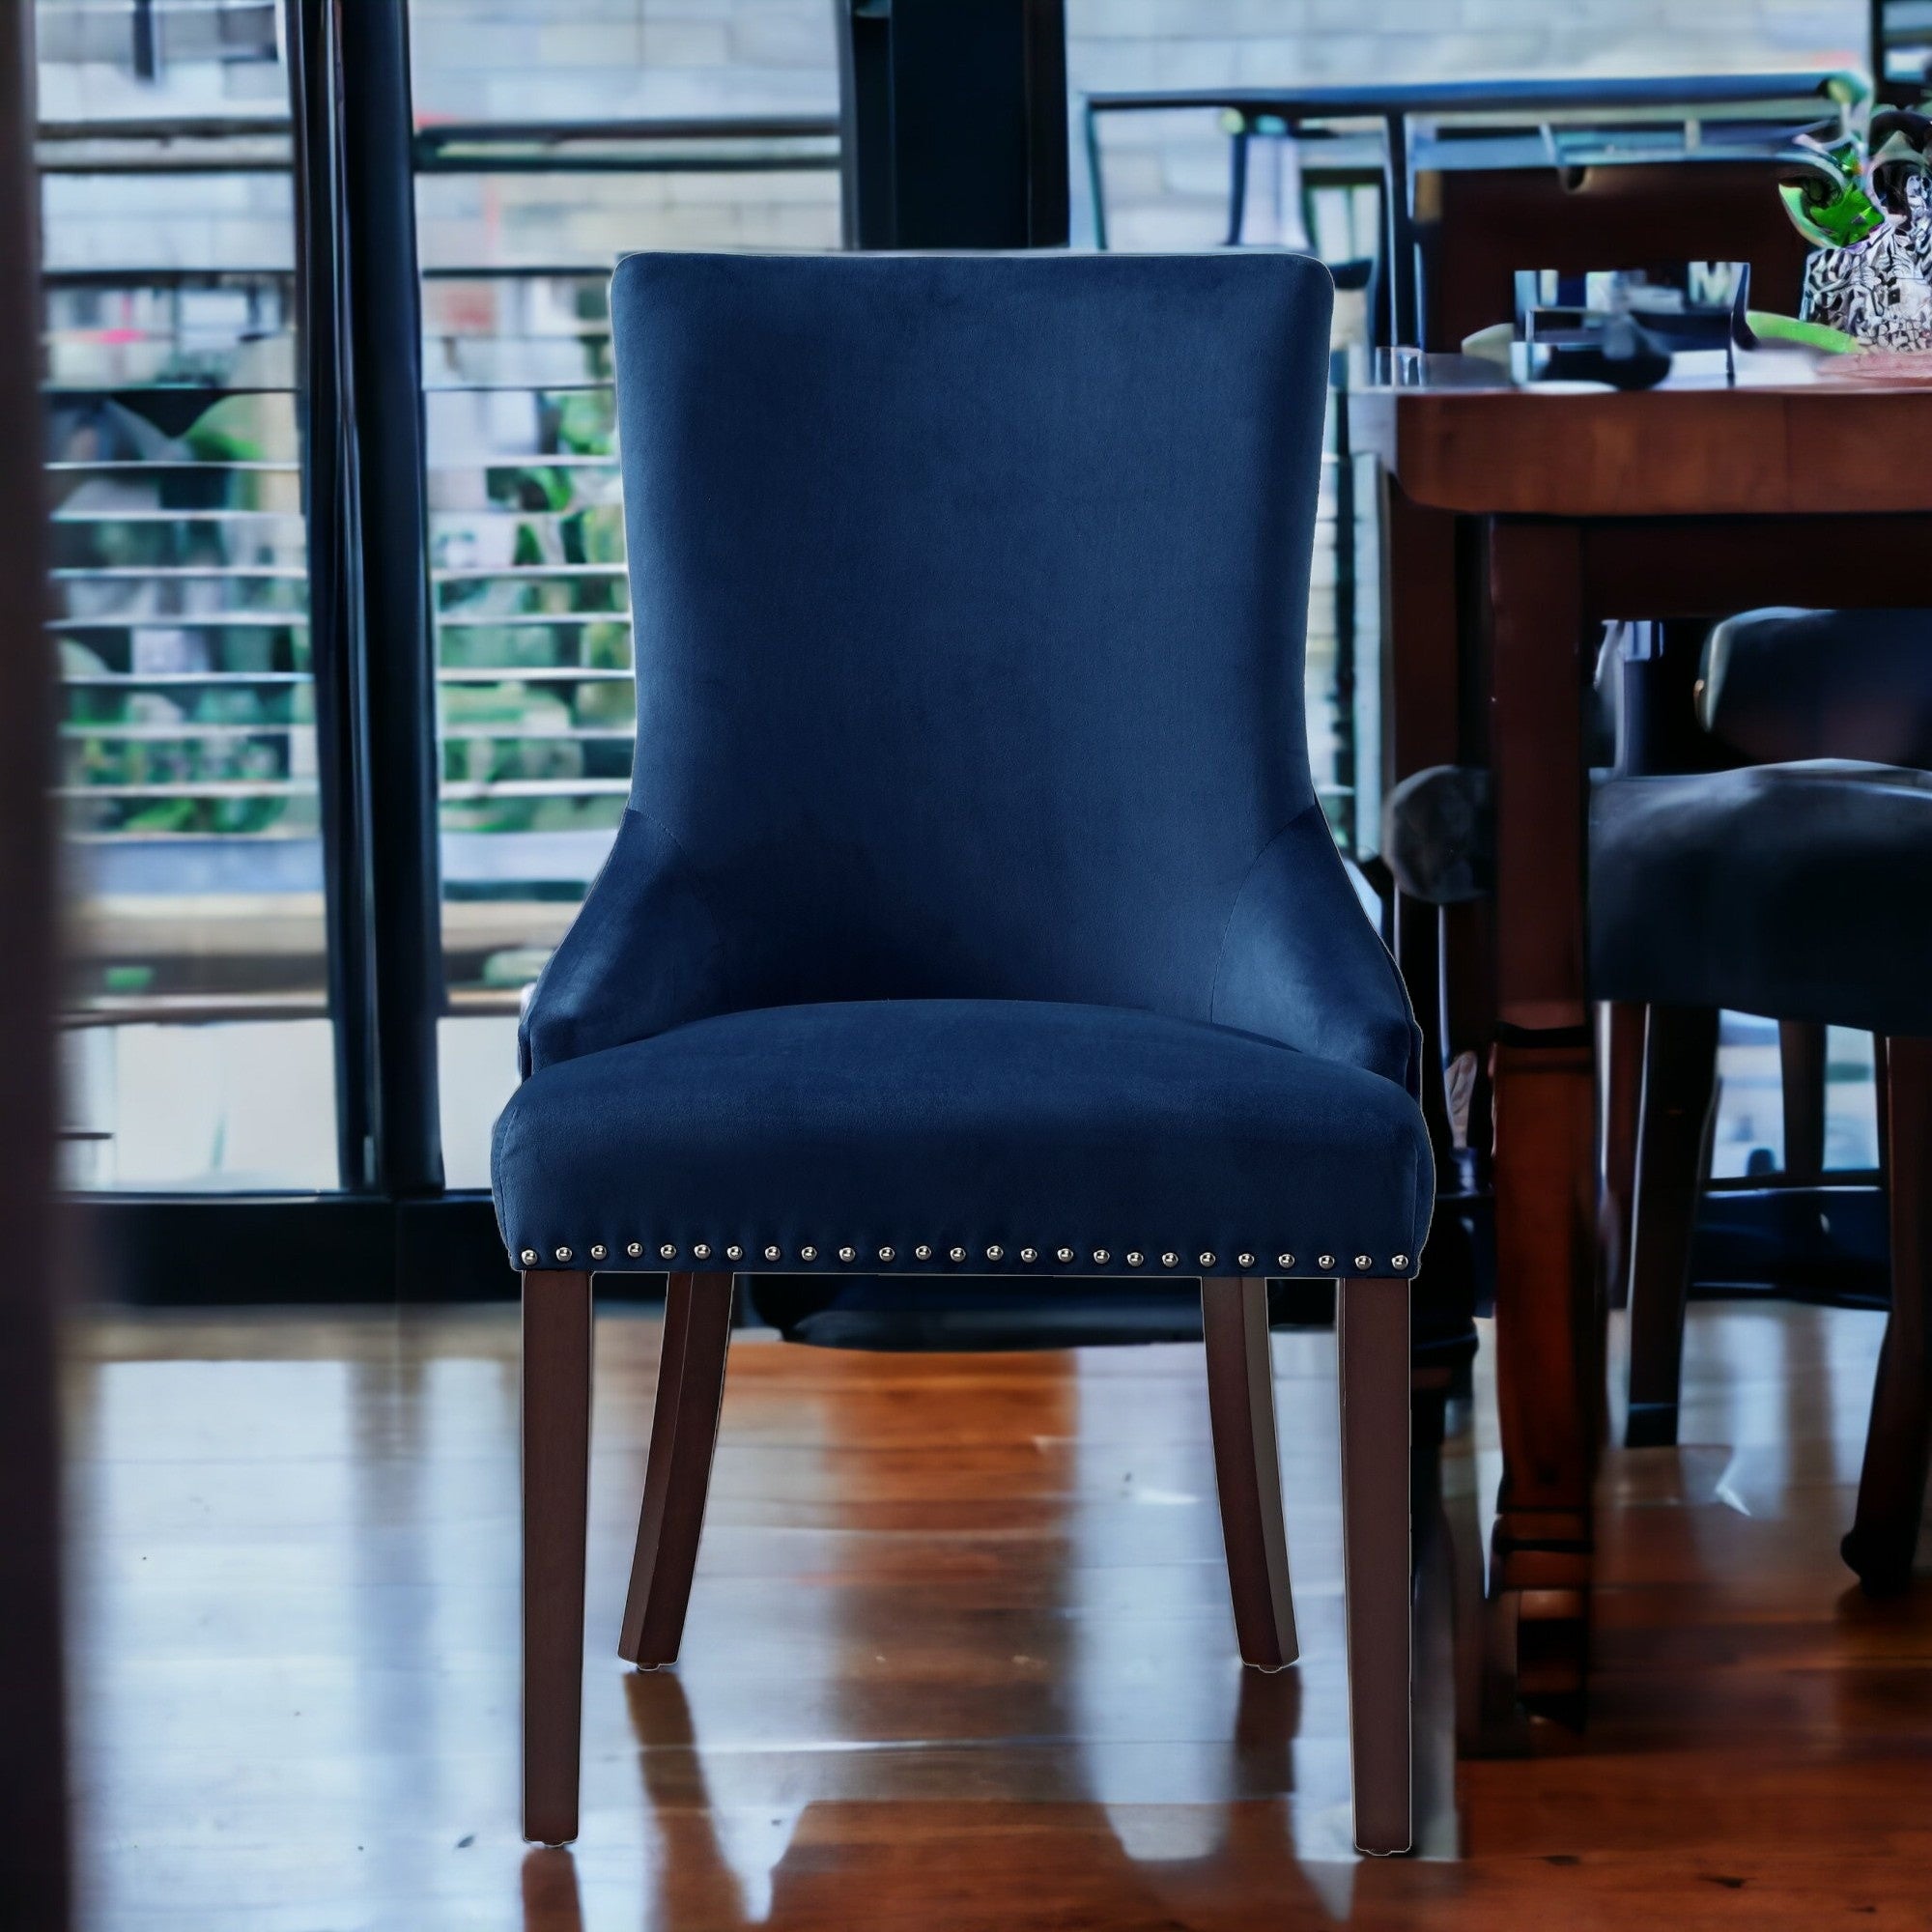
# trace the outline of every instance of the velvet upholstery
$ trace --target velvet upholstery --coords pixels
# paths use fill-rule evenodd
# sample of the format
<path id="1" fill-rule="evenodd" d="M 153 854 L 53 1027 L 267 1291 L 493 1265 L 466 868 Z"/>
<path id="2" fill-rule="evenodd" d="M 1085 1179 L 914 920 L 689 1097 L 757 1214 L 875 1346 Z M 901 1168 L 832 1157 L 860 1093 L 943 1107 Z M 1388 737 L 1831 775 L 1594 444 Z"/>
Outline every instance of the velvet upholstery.
<path id="1" fill-rule="evenodd" d="M 1330 284 L 1318 264 L 1289 256 L 631 256 L 611 297 L 638 665 L 639 743 L 631 800 L 610 859 L 531 996 L 521 1039 L 526 1079 L 498 1124 L 494 1166 L 500 1226 L 518 1257 L 610 1247 L 611 1265 L 691 1265 L 699 1244 L 736 1268 L 913 1268 L 1033 1245 L 1043 1272 L 1067 1246 L 1087 1272 L 1186 1252 L 1189 1273 L 1268 1271 L 1413 1272 L 1434 1183 L 1418 1107 L 1418 1038 L 1391 960 L 1362 915 L 1315 795 L 1306 753 L 1302 648 L 1324 407 Z"/>
<path id="2" fill-rule="evenodd" d="M 1698 688 L 1698 713 L 1705 729 L 1736 751 L 1759 762 L 1842 757 L 1920 768 L 1932 767 L 1932 609 L 1852 611 L 1768 608 L 1740 613 L 1716 625 L 1707 640 Z"/>
<path id="3" fill-rule="evenodd" d="M 1597 784 L 1591 799 L 1590 904 L 1591 991 L 1602 999 L 1736 1009 L 1776 1018 L 1826 1022 L 1889 1035 L 1932 1034 L 1932 774 L 1878 765 L 1821 760 L 1691 776 L 1619 778 Z"/>

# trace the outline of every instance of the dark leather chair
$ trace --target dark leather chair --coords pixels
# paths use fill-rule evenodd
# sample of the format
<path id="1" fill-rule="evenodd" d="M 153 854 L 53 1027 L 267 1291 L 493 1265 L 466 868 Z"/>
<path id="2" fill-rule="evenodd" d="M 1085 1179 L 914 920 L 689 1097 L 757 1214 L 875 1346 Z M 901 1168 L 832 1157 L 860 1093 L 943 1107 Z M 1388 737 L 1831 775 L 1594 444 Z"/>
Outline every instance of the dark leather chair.
<path id="1" fill-rule="evenodd" d="M 1687 775 L 1605 777 L 1591 788 L 1589 932 L 1592 995 L 1643 1012 L 1641 1090 L 1629 1255 L 1631 1366 L 1628 1439 L 1634 1446 L 1674 1443 L 1691 1238 L 1711 1146 L 1719 1009 L 1730 1009 L 1793 1022 L 1865 1028 L 1882 1037 L 1882 1114 L 1891 1242 L 1891 1301 L 1855 1522 L 1843 1545 L 1846 1560 L 1874 1593 L 1900 1587 L 1912 1571 L 1932 1444 L 1932 773 L 1845 760 L 1815 760 Z M 1486 892 L 1489 833 L 1484 775 L 1443 766 L 1407 781 L 1389 796 L 1386 850 L 1402 889 L 1430 903 L 1450 903 Z"/>
<path id="2" fill-rule="evenodd" d="M 665 257 L 626 259 L 611 292 L 639 694 L 634 792 L 610 860 L 533 993 L 521 1037 L 525 1079 L 497 1127 L 495 1195 L 525 1302 L 526 1833 L 554 1842 L 576 1833 L 591 1274 L 607 1268 L 668 1273 L 667 1330 L 622 1655 L 649 1668 L 678 1654 L 718 1418 L 735 1277 L 761 1273 L 1200 1280 L 1217 1466 L 1240 1655 L 1264 1669 L 1294 1657 L 1266 1337 L 1266 1276 L 1339 1278 L 1357 1839 L 1374 1852 L 1408 1845 L 1408 1293 L 1434 1199 L 1414 1025 L 1395 967 L 1358 907 L 1311 784 L 1302 710 L 1302 646 L 1322 428 L 1331 284 L 1318 264 L 1287 257 Z"/>
<path id="3" fill-rule="evenodd" d="M 1696 691 L 1697 719 L 1714 740 L 1758 762 L 1840 757 L 1932 770 L 1932 610 L 1839 611 L 1774 607 L 1744 611 L 1714 626 L 1706 642 Z M 1820 1024 L 1788 1020 L 1779 1023 L 1785 1178 L 1815 1182 L 1823 1173 L 1826 1115 L 1826 1033 Z"/>

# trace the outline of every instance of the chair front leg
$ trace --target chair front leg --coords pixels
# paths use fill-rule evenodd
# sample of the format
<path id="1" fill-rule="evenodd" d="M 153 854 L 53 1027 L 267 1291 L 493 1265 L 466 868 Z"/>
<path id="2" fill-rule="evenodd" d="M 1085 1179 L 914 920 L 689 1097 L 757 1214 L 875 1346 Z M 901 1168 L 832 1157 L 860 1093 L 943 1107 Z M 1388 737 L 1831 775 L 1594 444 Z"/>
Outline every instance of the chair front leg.
<path id="1" fill-rule="evenodd" d="M 523 1275 L 522 1443 L 523 1538 L 524 1833 L 527 1840 L 553 1845 L 568 1842 L 578 1833 L 583 1622 L 591 1389 L 592 1281 L 587 1271 L 533 1270 Z"/>
<path id="2" fill-rule="evenodd" d="M 1269 1350 L 1265 1277 L 1206 1278 L 1201 1283 L 1210 1420 L 1227 1562 L 1240 1656 L 1245 1664 L 1265 1671 L 1280 1670 L 1298 1656 L 1290 1580 Z"/>
<path id="3" fill-rule="evenodd" d="M 669 1276 L 654 1413 L 636 1551 L 618 1648 L 620 1657 L 646 1670 L 673 1662 L 677 1658 L 692 1586 L 720 1417 L 732 1312 L 732 1275 L 677 1273 Z"/>
<path id="4" fill-rule="evenodd" d="M 1370 1855 L 1403 1854 L 1412 1844 L 1410 1416 L 1410 1283 L 1402 1279 L 1350 1278 L 1339 1284 L 1337 1316 L 1344 1492 L 1343 1514 L 1355 1843 Z"/>
<path id="5" fill-rule="evenodd" d="M 1844 1558 L 1872 1595 L 1903 1589 L 1911 1577 L 1927 1486 L 1928 1453 L 1932 1451 L 1932 1039 L 1892 1037 L 1886 1042 L 1881 1088 L 1882 1113 L 1887 1122 L 1886 1171 L 1891 1253 L 1891 1306 L 1880 1358 L 1854 1527 L 1841 1546 Z"/>

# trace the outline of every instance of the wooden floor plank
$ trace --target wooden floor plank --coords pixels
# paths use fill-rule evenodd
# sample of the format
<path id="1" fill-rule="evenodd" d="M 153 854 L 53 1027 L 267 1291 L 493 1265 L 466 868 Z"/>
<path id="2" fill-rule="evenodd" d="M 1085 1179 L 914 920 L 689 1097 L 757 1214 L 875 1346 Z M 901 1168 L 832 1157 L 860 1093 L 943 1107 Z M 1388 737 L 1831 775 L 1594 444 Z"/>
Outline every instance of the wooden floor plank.
<path id="1" fill-rule="evenodd" d="M 75 1328 L 68 1367 L 77 1849 L 89 1932 L 595 1932 L 596 1927 L 1158 1932 L 1350 1926 L 1440 1932 L 1505 1926 L 1932 1926 L 1922 1877 L 1932 1834 L 1932 1588 L 1875 1605 L 1838 1565 L 1880 1323 L 1844 1311 L 1719 1305 L 1691 1311 L 1680 1448 L 1611 1455 L 1604 1472 L 1597 1693 L 1587 1733 L 1536 1728 L 1530 1755 L 1424 1779 L 1423 1859 L 1361 1865 L 1350 1856 L 1332 1336 L 1279 1334 L 1272 1348 L 1302 1663 L 1266 1679 L 1236 1665 L 1198 1348 L 993 1357 L 830 1355 L 747 1332 L 734 1342 L 714 1491 L 680 1668 L 639 1676 L 613 1656 L 657 1361 L 657 1323 L 631 1309 L 599 1320 L 591 1508 L 582 1835 L 575 1852 L 527 1854 L 517 1836 L 517 1471 L 514 1313 L 476 1309 L 369 1316 L 104 1316 Z M 1480 1544 L 1494 1434 L 1482 1380 L 1439 1470 L 1457 1534 Z M 1430 1679 L 1420 1749 L 1444 1763 L 1454 1697 Z M 1452 1606 L 1426 1592 L 1423 1656 L 1444 1671 Z"/>

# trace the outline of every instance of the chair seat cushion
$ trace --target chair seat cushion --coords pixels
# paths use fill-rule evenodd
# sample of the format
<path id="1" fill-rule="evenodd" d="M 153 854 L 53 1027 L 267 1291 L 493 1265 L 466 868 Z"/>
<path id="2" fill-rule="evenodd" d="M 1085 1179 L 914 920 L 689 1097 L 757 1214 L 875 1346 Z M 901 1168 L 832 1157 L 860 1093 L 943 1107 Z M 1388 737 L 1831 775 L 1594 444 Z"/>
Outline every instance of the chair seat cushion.
<path id="1" fill-rule="evenodd" d="M 1690 776 L 1613 778 L 1595 786 L 1591 800 L 1590 928 L 1593 993 L 1597 998 L 1733 1009 L 1776 1018 L 1805 1019 L 1891 1034 L 1932 1035 L 1932 774 L 1879 765 L 1822 760 Z"/>
<path id="2" fill-rule="evenodd" d="M 1384 1077 L 1229 1028 L 1118 1008 L 1040 1002 L 931 1000 L 803 1005 L 724 1014 L 544 1067 L 522 1085 L 497 1126 L 493 1171 L 501 1230 L 520 1265 L 953 1274 L 1411 1274 L 1428 1226 L 1434 1182 L 1428 1140 L 1415 1100 Z"/>

